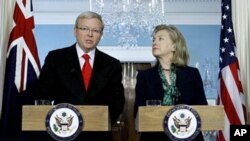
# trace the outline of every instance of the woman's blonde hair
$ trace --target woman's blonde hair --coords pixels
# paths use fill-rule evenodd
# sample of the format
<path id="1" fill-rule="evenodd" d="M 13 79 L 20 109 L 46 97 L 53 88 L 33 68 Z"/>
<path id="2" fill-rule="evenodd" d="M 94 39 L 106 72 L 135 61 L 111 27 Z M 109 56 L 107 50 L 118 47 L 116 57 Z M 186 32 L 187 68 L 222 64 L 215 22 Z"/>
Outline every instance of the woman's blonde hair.
<path id="1" fill-rule="evenodd" d="M 170 38 L 175 46 L 176 49 L 173 55 L 172 62 L 173 63 L 178 66 L 187 66 L 189 61 L 189 56 L 188 49 L 186 45 L 186 42 L 182 34 L 175 26 L 171 25 L 160 24 L 162 25 L 158 25 L 154 28 L 153 35 L 155 35 L 158 31 L 162 30 L 166 30 L 168 33 L 170 37 Z"/>

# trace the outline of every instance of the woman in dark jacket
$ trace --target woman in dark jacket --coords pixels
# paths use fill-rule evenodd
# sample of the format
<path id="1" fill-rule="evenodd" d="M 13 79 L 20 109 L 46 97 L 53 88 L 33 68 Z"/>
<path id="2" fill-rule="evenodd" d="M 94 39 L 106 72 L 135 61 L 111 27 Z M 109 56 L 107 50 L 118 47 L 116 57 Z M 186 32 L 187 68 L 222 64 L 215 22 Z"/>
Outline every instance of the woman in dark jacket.
<path id="1" fill-rule="evenodd" d="M 146 100 L 161 100 L 162 106 L 168 106 L 180 104 L 195 105 L 207 105 L 207 103 L 204 91 L 202 80 L 198 69 L 188 66 L 189 55 L 185 40 L 183 36 L 179 30 L 175 26 L 169 25 L 159 25 L 155 27 L 153 33 L 153 37 L 152 54 L 156 57 L 157 61 L 155 66 L 147 70 L 139 71 L 137 77 L 136 92 L 134 112 L 135 116 L 136 116 L 139 106 L 146 106 Z M 147 132 L 145 133 L 141 133 L 140 141 L 149 140 L 166 141 L 171 140 L 162 132 Z M 204 141 L 201 131 L 194 140 L 197 141 Z"/>

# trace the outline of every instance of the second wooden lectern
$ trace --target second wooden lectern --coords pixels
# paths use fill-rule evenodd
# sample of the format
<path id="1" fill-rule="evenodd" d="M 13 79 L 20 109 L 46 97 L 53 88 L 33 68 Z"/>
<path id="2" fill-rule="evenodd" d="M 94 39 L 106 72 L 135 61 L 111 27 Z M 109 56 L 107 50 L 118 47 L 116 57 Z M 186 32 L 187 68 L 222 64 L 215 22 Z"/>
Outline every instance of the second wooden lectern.
<path id="1" fill-rule="evenodd" d="M 163 125 L 163 121 L 166 114 L 173 106 L 143 106 L 139 107 L 138 112 L 136 123 L 136 130 L 139 132 L 159 132 L 164 131 Z M 205 105 L 207 106 L 190 106 L 197 111 L 201 119 L 201 130 L 205 131 L 209 131 L 223 130 L 224 128 L 224 111 L 223 106 L 209 106 Z"/>

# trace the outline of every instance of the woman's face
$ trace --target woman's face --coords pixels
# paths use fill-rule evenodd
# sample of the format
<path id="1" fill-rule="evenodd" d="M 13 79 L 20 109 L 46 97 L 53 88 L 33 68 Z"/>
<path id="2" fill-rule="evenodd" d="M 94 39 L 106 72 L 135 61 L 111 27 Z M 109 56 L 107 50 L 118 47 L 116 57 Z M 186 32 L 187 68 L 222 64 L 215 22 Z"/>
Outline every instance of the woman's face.
<path id="1" fill-rule="evenodd" d="M 78 43 L 81 48 L 86 52 L 87 52 L 95 48 L 98 44 L 100 40 L 102 35 L 101 30 L 102 25 L 100 21 L 96 18 L 91 18 L 89 19 L 80 19 L 78 22 L 78 27 L 75 28 L 74 31 L 75 36 Z"/>
<path id="2" fill-rule="evenodd" d="M 169 33 L 165 30 L 161 30 L 157 32 L 156 32 L 154 36 L 153 36 L 152 53 L 156 58 L 168 57 L 172 57 L 173 53 L 175 50 L 175 46 L 170 38 Z"/>

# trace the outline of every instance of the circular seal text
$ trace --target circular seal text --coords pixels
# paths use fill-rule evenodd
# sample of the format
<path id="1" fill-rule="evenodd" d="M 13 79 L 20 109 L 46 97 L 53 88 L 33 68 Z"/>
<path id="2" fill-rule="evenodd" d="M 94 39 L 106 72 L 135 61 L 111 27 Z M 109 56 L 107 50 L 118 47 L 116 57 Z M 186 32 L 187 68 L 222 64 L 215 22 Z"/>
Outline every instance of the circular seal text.
<path id="1" fill-rule="evenodd" d="M 163 125 L 165 134 L 171 139 L 174 140 L 192 140 L 199 134 L 201 127 L 201 121 L 200 117 L 196 111 L 191 107 L 187 105 L 181 104 L 175 106 L 168 111 L 164 118 Z"/>
<path id="2" fill-rule="evenodd" d="M 74 105 L 66 103 L 61 103 L 52 108 L 47 114 L 46 119 L 46 127 L 47 131 L 53 139 L 57 140 L 58 141 L 71 141 L 75 139 L 81 132 L 83 127 L 83 118 L 80 112 L 76 109 Z"/>

